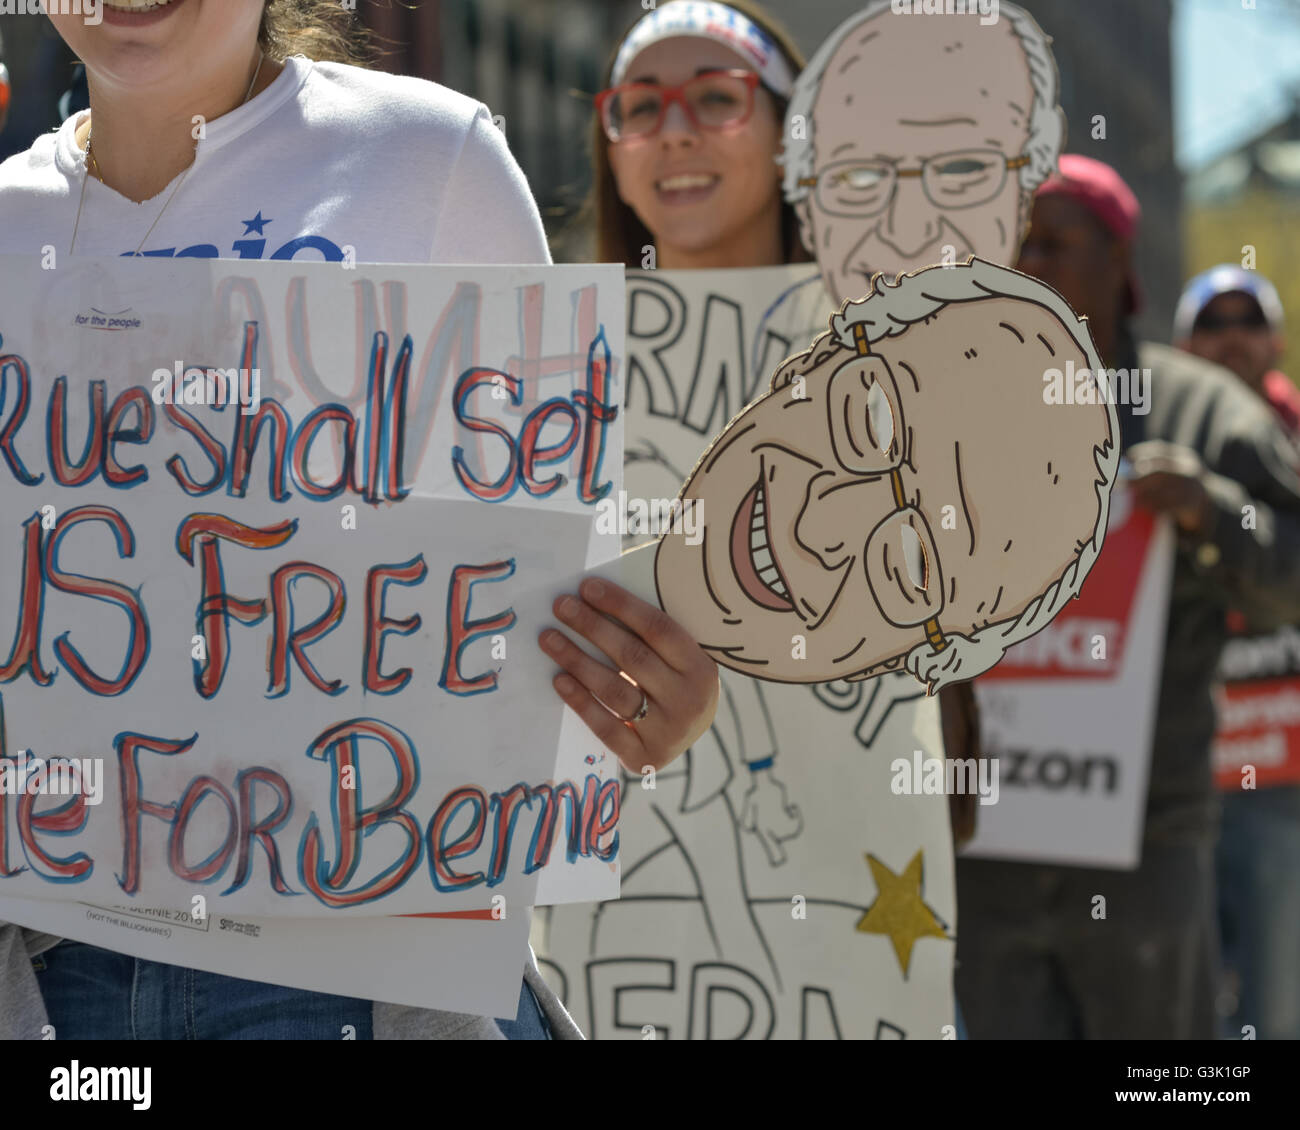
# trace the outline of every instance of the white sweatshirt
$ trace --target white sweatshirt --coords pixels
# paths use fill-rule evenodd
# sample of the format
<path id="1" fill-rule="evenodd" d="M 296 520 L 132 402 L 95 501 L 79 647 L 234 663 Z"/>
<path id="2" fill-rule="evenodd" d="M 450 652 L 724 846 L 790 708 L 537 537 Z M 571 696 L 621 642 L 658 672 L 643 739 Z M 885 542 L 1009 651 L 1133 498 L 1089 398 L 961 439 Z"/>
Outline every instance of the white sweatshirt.
<path id="1" fill-rule="evenodd" d="M 86 174 L 85 154 L 74 143 L 79 114 L 0 166 L 0 253 L 68 253 L 75 225 L 77 255 L 129 255 L 145 240 L 140 254 L 340 261 L 348 251 L 358 263 L 550 263 L 541 221 L 526 180 L 484 105 L 434 83 L 295 56 L 270 86 L 243 106 L 204 125 L 194 164 L 152 199 L 137 205 Z"/>

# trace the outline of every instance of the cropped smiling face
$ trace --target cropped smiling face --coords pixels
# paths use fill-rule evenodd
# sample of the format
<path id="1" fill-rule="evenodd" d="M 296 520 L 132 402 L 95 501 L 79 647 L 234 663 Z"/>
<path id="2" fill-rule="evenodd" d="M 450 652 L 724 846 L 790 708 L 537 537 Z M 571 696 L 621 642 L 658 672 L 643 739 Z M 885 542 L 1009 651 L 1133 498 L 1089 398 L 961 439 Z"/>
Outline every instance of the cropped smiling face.
<path id="1" fill-rule="evenodd" d="M 899 335 L 874 342 L 865 357 L 843 348 L 826 352 L 797 378 L 750 406 L 714 443 L 683 489 L 682 499 L 696 499 L 705 534 L 696 547 L 671 534 L 662 540 L 655 567 L 661 602 L 721 664 L 758 677 L 791 682 L 816 682 L 885 670 L 926 639 L 927 624 L 963 635 L 1016 616 L 1070 565 L 1094 530 L 1099 510 L 1094 446 L 1112 442 L 1105 406 L 1046 404 L 1043 371 L 1089 361 L 1054 314 L 1032 301 L 986 297 L 950 305 Z"/>

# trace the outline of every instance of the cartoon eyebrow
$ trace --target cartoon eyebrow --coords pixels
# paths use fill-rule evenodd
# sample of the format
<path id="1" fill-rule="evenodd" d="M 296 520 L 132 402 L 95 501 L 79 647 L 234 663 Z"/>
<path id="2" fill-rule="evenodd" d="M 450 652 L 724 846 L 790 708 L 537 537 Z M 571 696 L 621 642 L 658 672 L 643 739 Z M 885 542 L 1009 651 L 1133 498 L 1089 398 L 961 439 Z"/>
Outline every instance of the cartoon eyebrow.
<path id="1" fill-rule="evenodd" d="M 970 533 L 970 546 L 969 555 L 974 556 L 974 542 L 975 538 L 974 527 L 964 489 L 960 463 L 960 441 L 954 443 L 954 447 L 958 489 L 964 515 L 965 515 Z"/>
<path id="2" fill-rule="evenodd" d="M 927 121 L 915 119 L 899 119 L 899 124 L 917 126 L 941 126 L 955 124 L 965 124 L 974 125 L 979 124 L 972 118 L 959 116 L 950 118 Z"/>
<path id="3" fill-rule="evenodd" d="M 847 482 L 842 482 L 836 485 L 829 487 L 825 491 L 818 493 L 817 497 L 819 501 L 838 490 L 860 485 L 867 482 L 874 482 L 881 481 L 884 476 L 878 475 L 864 476 L 855 478 Z"/>
<path id="4" fill-rule="evenodd" d="M 1048 351 L 1051 356 L 1055 357 L 1055 351 L 1049 341 L 1040 333 L 1036 335 Z"/>
<path id="5" fill-rule="evenodd" d="M 751 450 L 754 454 L 764 449 L 774 449 L 811 464 L 820 470 L 823 466 L 818 460 L 800 453 L 779 443 L 772 441 L 768 441 L 756 445 Z"/>
<path id="6" fill-rule="evenodd" d="M 766 659 L 750 658 L 736 654 L 736 649 L 720 645 L 702 644 L 698 645 L 705 650 L 717 652 L 726 656 L 730 661 L 755 665 L 768 665 L 770 661 Z"/>
<path id="7" fill-rule="evenodd" d="M 1006 322 L 999 322 L 998 324 L 999 328 L 1003 328 L 1015 335 L 1020 343 L 1024 345 L 1025 339 L 1018 329 Z"/>
<path id="8" fill-rule="evenodd" d="M 704 469 L 706 473 L 710 472 L 718 459 L 723 453 L 729 447 L 738 439 L 749 431 L 756 427 L 756 423 L 751 423 L 740 430 L 728 440 L 721 445 L 711 456 Z"/>
<path id="9" fill-rule="evenodd" d="M 802 404 L 806 404 L 810 405 L 814 403 L 813 399 L 806 397 L 793 397 L 781 406 L 783 411 L 795 405 Z"/>
<path id="10" fill-rule="evenodd" d="M 866 641 L 864 636 L 856 645 L 847 652 L 840 656 L 833 658 L 832 662 L 837 663 L 841 662 L 849 658 L 861 648 Z"/>

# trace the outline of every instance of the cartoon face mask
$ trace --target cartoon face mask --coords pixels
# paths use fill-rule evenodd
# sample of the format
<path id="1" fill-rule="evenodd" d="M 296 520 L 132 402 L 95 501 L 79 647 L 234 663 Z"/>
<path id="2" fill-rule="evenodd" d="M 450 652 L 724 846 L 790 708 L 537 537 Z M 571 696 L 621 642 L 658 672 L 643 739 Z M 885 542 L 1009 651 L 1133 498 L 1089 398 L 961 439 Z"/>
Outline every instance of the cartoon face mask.
<path id="1" fill-rule="evenodd" d="M 1051 620 L 1039 598 L 1048 590 L 1061 601 L 1078 587 L 1103 534 L 1118 431 L 1113 403 L 1061 403 L 1044 395 L 1048 374 L 1072 361 L 1076 370 L 1099 367 L 1091 340 L 1058 294 L 1027 276 L 974 259 L 971 264 L 919 272 L 846 307 L 832 322 L 833 333 L 781 367 L 768 394 L 741 413 L 712 444 L 682 490 L 683 505 L 693 505 L 705 531 L 695 547 L 669 534 L 660 544 L 655 569 L 662 604 L 723 665 L 763 679 L 806 683 L 875 674 L 901 666 L 911 652 L 943 666 L 947 677 L 972 678 L 996 631 L 1030 634 Z M 1021 618 L 1032 603 L 1036 618 Z"/>
<path id="2" fill-rule="evenodd" d="M 874 272 L 896 273 L 963 261 L 972 254 L 999 263 L 1014 263 L 1024 232 L 1034 187 L 1054 168 L 1063 140 L 1063 116 L 1057 103 L 1057 74 L 1048 39 L 1026 13 L 1010 4 L 1001 4 L 999 20 L 989 25 L 963 15 L 917 18 L 892 12 L 887 3 L 873 3 L 833 31 L 800 77 L 786 117 L 785 195 L 795 207 L 805 245 L 818 261 L 827 293 L 835 303 L 867 293 Z"/>

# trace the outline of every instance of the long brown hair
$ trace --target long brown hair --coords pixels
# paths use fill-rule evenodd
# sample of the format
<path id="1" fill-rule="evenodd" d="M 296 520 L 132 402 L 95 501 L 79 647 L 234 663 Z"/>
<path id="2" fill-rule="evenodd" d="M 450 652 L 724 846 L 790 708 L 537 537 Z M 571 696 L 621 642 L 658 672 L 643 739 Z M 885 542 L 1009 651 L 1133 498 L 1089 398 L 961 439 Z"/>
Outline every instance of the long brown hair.
<path id="1" fill-rule="evenodd" d="M 300 53 L 314 60 L 359 64 L 367 63 L 370 58 L 368 36 L 353 14 L 336 0 L 265 0 L 259 33 L 259 43 L 269 60 L 279 62 L 294 54 Z"/>
<path id="2" fill-rule="evenodd" d="M 593 113 L 589 139 L 593 176 L 592 187 L 578 220 L 578 224 L 591 223 L 595 234 L 595 257 L 598 262 L 622 263 L 628 267 L 641 267 L 645 248 L 654 243 L 654 238 L 633 210 L 619 196 L 608 155 L 608 141 L 598 115 Z M 725 5 L 747 16 L 771 38 L 797 77 L 806 60 L 790 35 L 778 21 L 751 0 L 724 0 Z M 786 262 L 806 262 L 809 258 L 800 238 L 797 218 L 791 205 L 782 201 L 782 242 Z M 610 57 L 604 72 L 604 86 L 609 85 L 618 48 L 626 36 L 626 30 Z M 788 101 L 769 93 L 775 104 L 778 119 L 783 121 Z"/>

